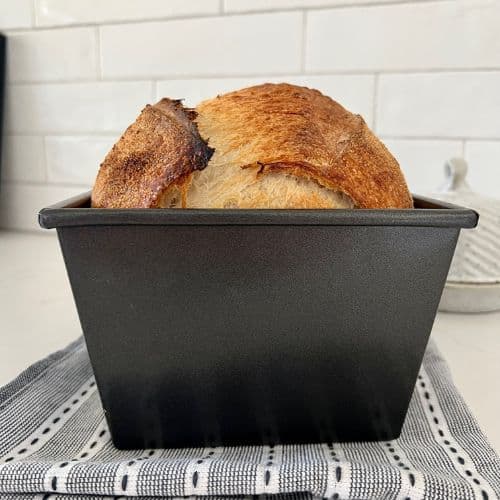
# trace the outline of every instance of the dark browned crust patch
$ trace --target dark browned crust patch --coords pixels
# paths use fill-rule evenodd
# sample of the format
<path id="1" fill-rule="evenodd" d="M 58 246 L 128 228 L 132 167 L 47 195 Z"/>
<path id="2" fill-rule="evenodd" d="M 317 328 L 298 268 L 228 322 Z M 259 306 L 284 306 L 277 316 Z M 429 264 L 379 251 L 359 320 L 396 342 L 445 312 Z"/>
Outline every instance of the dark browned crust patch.
<path id="1" fill-rule="evenodd" d="M 196 111 L 183 106 L 181 101 L 164 98 L 155 105 L 147 105 L 134 123 L 130 125 L 106 157 L 101 166 L 92 193 L 92 207 L 101 208 L 157 208 L 171 186 L 176 186 L 184 193 L 186 184 L 190 182 L 192 172 L 204 169 L 214 152 L 201 137 L 194 122 Z"/>

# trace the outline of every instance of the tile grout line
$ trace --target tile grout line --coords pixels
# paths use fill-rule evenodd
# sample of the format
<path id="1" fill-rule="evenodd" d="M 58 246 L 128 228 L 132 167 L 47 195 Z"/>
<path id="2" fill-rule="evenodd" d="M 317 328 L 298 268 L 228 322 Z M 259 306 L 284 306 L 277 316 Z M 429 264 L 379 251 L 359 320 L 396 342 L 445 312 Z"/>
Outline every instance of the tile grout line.
<path id="1" fill-rule="evenodd" d="M 309 6 L 305 5 L 301 6 L 309 11 L 335 10 L 344 9 L 350 9 L 372 7 L 388 7 L 396 5 L 427 3 L 432 3 L 449 2 L 449 0 L 389 0 L 385 1 L 381 0 L 378 1 L 362 0 L 356 3 L 349 2 L 348 0 L 344 0 L 338 4 L 326 5 L 313 5 Z M 296 11 L 300 6 L 291 5 L 293 6 L 273 7 L 266 9 L 262 8 L 258 8 L 250 10 L 226 10 L 226 14 L 235 15 L 247 15 L 259 13 L 274 13 Z"/>
<path id="2" fill-rule="evenodd" d="M 8 180 L 2 179 L 4 185 L 13 186 L 20 187 L 18 186 L 37 187 L 45 187 L 49 188 L 53 187 L 60 188 L 65 188 L 90 189 L 92 185 L 81 183 L 73 183 L 52 181 L 38 182 L 34 181 L 16 180 Z"/>
<path id="3" fill-rule="evenodd" d="M 49 182 L 49 166 L 46 141 L 47 137 L 45 134 L 42 137 L 43 158 L 44 168 L 44 180 L 43 184 L 47 185 Z"/>
<path id="4" fill-rule="evenodd" d="M 306 64 L 306 56 L 307 34 L 307 11 L 302 9 L 302 21 L 301 42 L 300 65 L 300 70 L 301 74 L 305 74 Z"/>
<path id="5" fill-rule="evenodd" d="M 102 81 L 103 72 L 102 55 L 101 44 L 101 40 L 100 27 L 96 25 L 95 32 L 95 55 L 96 61 L 95 59 L 97 81 Z"/>
<path id="6" fill-rule="evenodd" d="M 123 126 L 114 130 L 106 130 L 102 131 L 90 130 L 52 130 L 22 131 L 6 131 L 5 136 L 42 136 L 75 137 L 111 137 L 122 134 L 125 129 L 129 124 L 124 124 Z"/>
<path id="7" fill-rule="evenodd" d="M 380 75 L 377 73 L 375 73 L 374 78 L 373 96 L 372 119 L 372 128 L 375 133 L 377 130 L 377 116 L 378 108 L 379 86 L 379 79 Z"/>
<path id="8" fill-rule="evenodd" d="M 49 24 L 41 26 L 37 25 L 30 29 L 25 27 L 15 28 L 7 28 L 3 29 L 3 32 L 9 34 L 9 33 L 22 34 L 34 31 L 44 31 L 69 29 L 86 28 L 116 26 L 124 26 L 160 22 L 160 23 L 173 21 L 197 19 L 208 19 L 221 16 L 218 11 L 213 13 L 190 14 L 175 16 L 160 16 L 156 18 L 140 18 L 128 20 L 108 20 L 100 23 L 96 22 L 77 22 L 69 24 Z"/>
<path id="9" fill-rule="evenodd" d="M 380 133 L 380 137 L 389 140 L 427 141 L 451 141 L 456 142 L 465 141 L 477 141 L 500 142 L 500 136 L 466 137 L 462 135 L 456 136 L 442 136 L 438 135 L 424 136 L 426 135 L 419 136 L 397 135 Z"/>
<path id="10" fill-rule="evenodd" d="M 31 25 L 32 25 L 31 29 L 36 29 L 38 25 L 37 18 L 37 10 L 36 6 L 37 0 L 32 0 L 31 3 Z"/>
<path id="11" fill-rule="evenodd" d="M 78 138 L 87 137 L 102 137 L 109 138 L 116 137 L 117 134 L 123 133 L 119 131 L 105 131 L 101 132 L 89 131 L 58 131 L 38 131 L 36 132 L 9 132 L 5 134 L 5 137 L 48 137 L 46 138 L 54 137 L 63 138 L 80 137 Z"/>
<path id="12" fill-rule="evenodd" d="M 175 74 L 146 74 L 129 77 L 120 76 L 102 77 L 99 81 L 91 78 L 67 79 L 37 80 L 7 80 L 8 86 L 63 85 L 97 83 L 119 83 L 149 81 L 153 79 L 160 80 L 174 80 L 197 79 L 201 80 L 275 76 L 309 76 L 313 77 L 330 76 L 352 76 L 373 75 L 375 70 L 379 76 L 408 76 L 427 75 L 431 76 L 438 75 L 471 74 L 477 73 L 500 74 L 500 67 L 490 68 L 479 67 L 475 68 L 453 68 L 445 69 L 441 68 L 411 69 L 392 69 L 388 70 L 380 69 L 356 69 L 313 71 L 285 71 L 273 72 L 267 71 L 247 73 L 238 72 L 232 73 L 197 73 Z"/>

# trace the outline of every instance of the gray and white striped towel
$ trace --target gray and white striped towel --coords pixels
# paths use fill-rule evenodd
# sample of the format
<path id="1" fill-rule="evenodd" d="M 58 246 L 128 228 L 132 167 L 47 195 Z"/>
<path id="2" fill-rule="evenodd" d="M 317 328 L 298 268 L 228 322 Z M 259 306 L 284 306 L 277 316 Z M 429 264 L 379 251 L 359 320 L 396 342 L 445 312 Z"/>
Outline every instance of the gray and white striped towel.
<path id="1" fill-rule="evenodd" d="M 216 496 L 276 495 L 289 500 L 316 497 L 360 499 L 492 499 L 500 497 L 500 460 L 488 444 L 451 380 L 446 364 L 432 344 L 428 348 L 413 396 L 401 438 L 389 442 L 240 447 L 161 450 L 119 451 L 112 446 L 84 344 L 80 339 L 65 349 L 52 355 L 29 368 L 10 384 L 0 390 L 0 499 L 94 499 L 132 496 L 142 498 L 193 496 Z"/>

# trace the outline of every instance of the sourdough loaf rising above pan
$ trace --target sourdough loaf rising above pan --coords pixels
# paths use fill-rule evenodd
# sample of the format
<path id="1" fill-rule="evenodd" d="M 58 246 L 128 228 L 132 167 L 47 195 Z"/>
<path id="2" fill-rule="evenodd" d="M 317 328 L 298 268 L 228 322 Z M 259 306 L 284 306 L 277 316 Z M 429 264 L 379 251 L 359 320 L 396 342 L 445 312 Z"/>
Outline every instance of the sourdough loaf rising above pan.
<path id="1" fill-rule="evenodd" d="M 287 84 L 263 84 L 223 95 L 199 104 L 195 111 L 183 109 L 177 101 L 162 100 L 159 104 L 145 109 L 135 124 L 130 127 L 102 164 L 93 193 L 93 206 L 108 207 L 261 208 L 412 208 L 412 200 L 398 163 L 385 147 L 372 133 L 359 115 L 353 115 L 336 102 L 315 90 Z M 166 127 L 145 120 L 143 114 L 165 102 L 176 110 L 168 116 L 186 115 L 188 120 L 173 120 L 174 124 Z M 166 136 L 174 130 L 183 138 L 186 131 L 179 132 L 179 125 L 190 130 L 190 140 L 179 144 L 177 139 L 167 141 Z M 143 161 L 131 160 L 127 155 L 138 150 Z M 120 189 L 106 189 L 107 185 L 118 185 Z M 147 143 L 137 144 L 145 138 Z M 137 134 L 137 127 L 144 133 Z M 146 189 L 147 195 L 139 194 Z"/>

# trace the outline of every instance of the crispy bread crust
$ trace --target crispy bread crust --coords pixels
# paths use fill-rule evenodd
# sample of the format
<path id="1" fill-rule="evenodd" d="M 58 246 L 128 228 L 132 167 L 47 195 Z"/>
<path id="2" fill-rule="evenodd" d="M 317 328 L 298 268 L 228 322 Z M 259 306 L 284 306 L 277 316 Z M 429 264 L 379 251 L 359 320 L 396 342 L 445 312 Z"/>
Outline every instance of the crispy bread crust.
<path id="1" fill-rule="evenodd" d="M 277 171 L 314 180 L 325 187 L 346 194 L 358 208 L 412 208 L 412 199 L 398 163 L 383 144 L 369 129 L 361 116 L 350 113 L 335 101 L 316 90 L 283 83 L 279 84 L 264 84 L 229 93 L 200 103 L 196 109 L 198 114 L 196 121 L 201 134 L 217 152 L 218 162 L 226 162 L 245 168 L 258 166 L 258 176 Z"/>
<path id="2" fill-rule="evenodd" d="M 173 187 L 179 188 L 183 195 L 193 172 L 205 168 L 213 151 L 199 135 L 196 125 L 193 121 L 196 115 L 195 111 L 183 107 L 180 101 L 165 98 L 153 106 L 147 105 L 134 123 L 130 125 L 106 157 L 100 168 L 92 193 L 92 206 L 98 208 L 157 208 Z"/>

